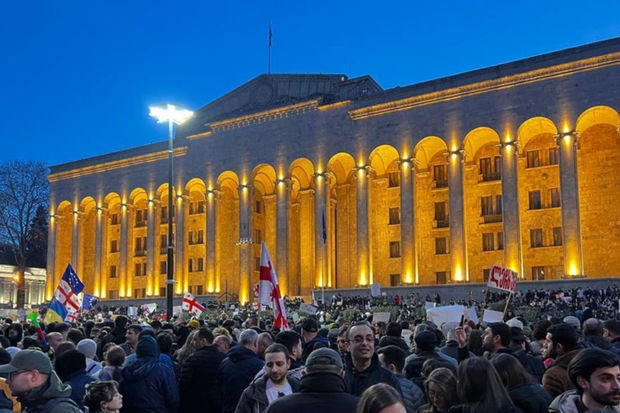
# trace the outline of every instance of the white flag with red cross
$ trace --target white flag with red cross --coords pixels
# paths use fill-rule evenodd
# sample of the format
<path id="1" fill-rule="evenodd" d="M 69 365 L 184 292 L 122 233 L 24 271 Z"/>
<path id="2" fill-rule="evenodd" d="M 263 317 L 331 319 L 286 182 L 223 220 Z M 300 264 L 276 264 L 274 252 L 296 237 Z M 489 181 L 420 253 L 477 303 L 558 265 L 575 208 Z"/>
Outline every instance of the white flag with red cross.
<path id="1" fill-rule="evenodd" d="M 198 302 L 195 296 L 188 292 L 186 292 L 183 297 L 182 306 L 183 310 L 185 310 L 198 316 L 204 311 L 205 311 L 205 307 Z"/>
<path id="2" fill-rule="evenodd" d="M 286 313 L 279 286 L 277 276 L 270 257 L 266 244 L 262 241 L 261 246 L 260 269 L 259 296 L 259 304 L 268 306 L 274 310 L 274 325 L 283 331 L 289 329 L 288 323 L 286 317 Z"/>

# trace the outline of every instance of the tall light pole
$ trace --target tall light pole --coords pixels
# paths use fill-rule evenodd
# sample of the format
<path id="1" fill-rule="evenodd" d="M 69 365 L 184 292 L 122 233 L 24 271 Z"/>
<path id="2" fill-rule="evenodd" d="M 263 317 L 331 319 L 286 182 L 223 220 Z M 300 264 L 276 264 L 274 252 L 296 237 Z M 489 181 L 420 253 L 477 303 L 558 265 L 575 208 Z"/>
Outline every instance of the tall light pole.
<path id="1" fill-rule="evenodd" d="M 179 125 L 183 123 L 193 115 L 193 112 L 185 109 L 179 108 L 171 104 L 167 104 L 164 106 L 151 106 L 149 115 L 158 119 L 158 123 L 168 122 L 168 128 L 169 132 L 168 141 L 168 165 L 169 169 L 168 180 L 168 225 L 167 260 L 167 278 L 166 282 L 167 286 L 166 300 L 167 304 L 166 312 L 167 316 L 167 320 L 171 320 L 173 315 L 174 277 L 174 271 L 173 260 L 174 256 L 173 243 L 173 162 L 173 142 L 175 135 L 175 124 Z"/>

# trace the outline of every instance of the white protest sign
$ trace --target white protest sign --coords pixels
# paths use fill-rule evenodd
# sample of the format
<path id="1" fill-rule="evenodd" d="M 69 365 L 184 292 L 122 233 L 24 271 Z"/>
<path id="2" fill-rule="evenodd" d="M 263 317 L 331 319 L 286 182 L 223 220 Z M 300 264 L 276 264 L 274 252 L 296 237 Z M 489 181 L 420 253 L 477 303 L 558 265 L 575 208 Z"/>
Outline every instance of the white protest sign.
<path id="1" fill-rule="evenodd" d="M 370 287 L 371 296 L 374 297 L 381 296 L 381 287 L 379 283 L 372 283 Z"/>
<path id="2" fill-rule="evenodd" d="M 303 303 L 301 303 L 300 306 L 299 310 L 307 314 L 314 315 L 317 313 L 317 307 Z"/>
<path id="3" fill-rule="evenodd" d="M 431 308 L 426 311 L 426 319 L 433 322 L 439 327 L 448 322 L 460 322 L 460 321 L 465 309 L 465 307 L 461 305 L 453 305 L 451 306 L 446 306 Z"/>
<path id="4" fill-rule="evenodd" d="M 374 323 L 381 322 L 385 322 L 385 323 L 389 322 L 390 318 L 390 312 L 375 312 L 377 313 L 373 313 L 373 321 Z"/>
<path id="5" fill-rule="evenodd" d="M 470 320 L 476 324 L 478 324 L 479 319 L 476 311 L 475 307 L 469 307 L 465 309 L 465 317 L 469 320 Z"/>
<path id="6" fill-rule="evenodd" d="M 127 308 L 127 315 L 130 317 L 135 317 L 137 314 L 137 307 L 133 306 L 131 306 Z"/>
<path id="7" fill-rule="evenodd" d="M 173 315 L 177 315 L 182 313 L 182 306 L 173 306 Z"/>
<path id="8" fill-rule="evenodd" d="M 430 302 L 426 301 L 425 304 L 425 310 L 432 309 L 430 308 L 434 308 L 436 307 L 436 303 L 434 302 Z"/>
<path id="9" fill-rule="evenodd" d="M 494 265 L 491 269 L 489 279 L 487 285 L 489 287 L 499 289 L 504 291 L 515 292 L 518 279 L 517 273 L 514 271 L 504 267 L 498 265 Z"/>
<path id="10" fill-rule="evenodd" d="M 482 321 L 486 323 L 501 322 L 503 321 L 503 312 L 493 310 L 485 309 L 483 314 L 483 318 Z"/>

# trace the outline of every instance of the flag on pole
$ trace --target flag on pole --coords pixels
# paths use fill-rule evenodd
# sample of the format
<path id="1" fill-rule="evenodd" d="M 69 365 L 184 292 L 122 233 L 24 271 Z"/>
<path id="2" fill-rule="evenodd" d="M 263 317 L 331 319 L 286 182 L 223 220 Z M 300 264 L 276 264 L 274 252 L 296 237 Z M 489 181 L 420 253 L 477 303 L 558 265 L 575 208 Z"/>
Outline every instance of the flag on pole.
<path id="1" fill-rule="evenodd" d="M 82 305 L 82 309 L 87 310 L 89 310 L 95 307 L 98 302 L 98 297 L 95 296 L 90 294 L 84 293 L 83 296 Z"/>
<path id="2" fill-rule="evenodd" d="M 277 276 L 270 257 L 266 244 L 262 241 L 261 246 L 260 269 L 259 298 L 259 304 L 268 306 L 272 308 L 274 312 L 274 325 L 283 331 L 289 329 L 288 323 L 286 317 L 286 312 L 280 292 Z"/>
<path id="3" fill-rule="evenodd" d="M 326 218 L 325 213 L 325 208 L 323 208 L 322 215 L 322 237 L 323 243 L 325 246 L 327 239 Z"/>
<path id="4" fill-rule="evenodd" d="M 269 47 L 273 46 L 272 45 L 272 27 L 270 22 L 269 31 Z"/>
<path id="5" fill-rule="evenodd" d="M 183 310 L 185 310 L 198 316 L 204 311 L 205 311 L 205 307 L 199 303 L 198 303 L 196 298 L 191 293 L 187 292 L 183 296 L 182 306 Z"/>
<path id="6" fill-rule="evenodd" d="M 142 311 L 143 315 L 147 316 L 153 313 L 157 308 L 157 304 L 155 303 L 151 303 L 149 304 L 145 304 L 140 307 Z"/>
<path id="7" fill-rule="evenodd" d="M 66 269 L 55 292 L 45 317 L 45 322 L 48 323 L 55 321 L 60 322 L 66 321 L 67 315 L 78 312 L 81 308 L 81 303 L 78 294 L 84 289 L 84 285 L 79 278 L 70 264 L 69 264 Z"/>

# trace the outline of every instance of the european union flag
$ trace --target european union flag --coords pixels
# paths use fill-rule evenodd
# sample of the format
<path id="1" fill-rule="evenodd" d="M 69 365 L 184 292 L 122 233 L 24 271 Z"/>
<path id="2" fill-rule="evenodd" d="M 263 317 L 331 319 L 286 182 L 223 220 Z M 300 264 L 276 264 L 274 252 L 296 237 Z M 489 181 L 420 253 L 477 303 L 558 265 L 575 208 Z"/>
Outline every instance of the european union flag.
<path id="1" fill-rule="evenodd" d="M 98 297 L 95 296 L 90 294 L 84 293 L 83 297 L 82 308 L 86 310 L 89 310 L 96 306 L 98 302 Z"/>
<path id="2" fill-rule="evenodd" d="M 72 267 L 69 263 L 61 279 L 69 284 L 73 293 L 78 294 L 84 289 L 84 285 L 81 281 Z"/>

